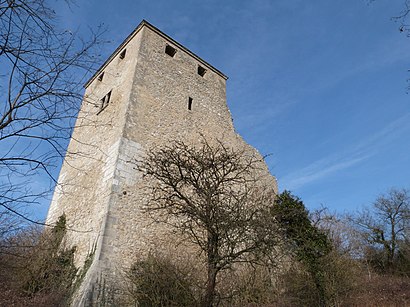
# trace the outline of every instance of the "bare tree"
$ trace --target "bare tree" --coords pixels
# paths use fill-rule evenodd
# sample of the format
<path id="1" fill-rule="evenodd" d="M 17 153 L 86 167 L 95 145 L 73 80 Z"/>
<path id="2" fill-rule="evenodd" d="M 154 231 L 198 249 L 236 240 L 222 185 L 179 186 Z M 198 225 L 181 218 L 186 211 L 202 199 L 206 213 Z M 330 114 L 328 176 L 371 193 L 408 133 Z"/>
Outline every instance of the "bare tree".
<path id="1" fill-rule="evenodd" d="M 215 297 L 215 290 L 218 273 L 222 270 L 230 268 L 236 262 L 255 262 L 272 250 L 272 246 L 277 243 L 275 234 L 274 223 L 266 221 L 272 216 L 267 211 L 268 205 L 272 203 L 274 194 L 273 187 L 267 188 L 263 181 L 258 175 L 262 162 L 260 158 L 246 152 L 231 149 L 218 142 L 212 146 L 203 138 L 200 146 L 196 147 L 178 141 L 154 151 L 148 152 L 144 160 L 139 162 L 138 167 L 150 181 L 150 198 L 146 206 L 147 212 L 159 214 L 161 220 L 168 223 L 200 249 L 206 257 L 207 271 L 207 280 L 205 293 L 202 300 L 201 306 L 213 306 Z"/>
<path id="2" fill-rule="evenodd" d="M 0 213 L 0 255 L 5 252 L 4 251 L 4 247 L 9 245 L 8 242 L 8 238 L 19 231 L 21 227 L 21 224 L 18 218 L 10 212 L 6 210 L 1 210 Z M 1 260 L 0 262 L 0 267 L 1 265 Z"/>
<path id="3" fill-rule="evenodd" d="M 402 8 L 395 16 L 391 17 L 391 20 L 395 22 L 399 23 L 399 31 L 404 33 L 408 36 L 410 36 L 410 26 L 408 18 L 409 18 L 410 14 L 410 0 L 402 0 L 403 3 Z M 376 1 L 377 0 L 368 0 L 368 4 L 370 4 Z"/>
<path id="4" fill-rule="evenodd" d="M 0 306 L 66 306 L 75 284 L 73 283 L 77 270 L 74 265 L 74 256 L 75 248 L 66 248 L 64 241 L 64 235 L 67 230 L 65 216 L 63 215 L 59 219 L 54 227 L 45 230 L 41 227 L 34 225 L 25 228 L 20 231 L 14 232 L 12 236 L 8 236 L 5 242 L 0 241 Z"/>
<path id="5" fill-rule="evenodd" d="M 407 37 L 410 37 L 410 23 L 409 19 L 410 15 L 410 0 L 403 0 L 403 7 L 401 11 L 396 16 L 392 17 L 392 21 L 399 23 L 399 31 L 406 34 Z M 410 90 L 410 85 L 408 85 L 406 90 Z M 409 83 L 410 79 L 407 79 Z"/>
<path id="6" fill-rule="evenodd" d="M 399 30 L 401 32 L 405 32 L 408 37 L 410 37 L 410 26 L 408 18 L 409 18 L 410 12 L 410 1 L 408 0 L 404 0 L 403 7 L 402 9 L 397 16 L 393 17 L 392 16 L 392 20 L 400 23 Z"/>
<path id="7" fill-rule="evenodd" d="M 0 207 L 28 219 L 21 210 L 21 206 L 38 202 L 55 184 L 55 166 L 58 165 L 64 155 L 81 101 L 82 85 L 85 76 L 94 68 L 97 59 L 94 47 L 100 43 L 101 30 L 91 34 L 87 41 L 79 39 L 75 33 L 59 29 L 55 22 L 56 13 L 47 4 L 45 0 L 0 0 Z"/>
<path id="8" fill-rule="evenodd" d="M 392 189 L 385 195 L 379 196 L 373 204 L 372 208 L 364 210 L 355 220 L 357 226 L 370 245 L 377 249 L 382 248 L 384 265 L 389 269 L 393 269 L 400 249 L 400 244 L 405 244 L 409 242 L 410 218 L 410 198 L 409 191 L 405 189 Z"/>

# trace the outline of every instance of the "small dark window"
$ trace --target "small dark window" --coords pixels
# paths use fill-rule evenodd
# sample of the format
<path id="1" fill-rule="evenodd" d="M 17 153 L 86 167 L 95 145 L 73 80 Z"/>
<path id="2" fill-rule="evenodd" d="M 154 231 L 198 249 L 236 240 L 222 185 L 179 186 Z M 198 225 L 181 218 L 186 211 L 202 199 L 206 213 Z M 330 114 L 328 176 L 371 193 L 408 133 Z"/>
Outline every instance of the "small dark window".
<path id="1" fill-rule="evenodd" d="M 125 49 L 120 53 L 119 57 L 120 59 L 124 59 L 126 54 L 126 49 Z"/>
<path id="2" fill-rule="evenodd" d="M 165 53 L 172 57 L 174 57 L 175 53 L 176 53 L 176 49 L 169 45 L 166 45 L 165 49 Z"/>
<path id="3" fill-rule="evenodd" d="M 105 109 L 108 105 L 110 101 L 111 93 L 112 91 L 108 92 L 100 101 L 100 109 L 97 114 L 98 114 Z"/>
<path id="4" fill-rule="evenodd" d="M 203 77 L 205 75 L 206 71 L 207 70 L 203 67 L 199 65 L 198 64 L 198 69 L 197 71 L 199 75 Z"/>
<path id="5" fill-rule="evenodd" d="M 193 98 L 189 97 L 188 102 L 188 110 L 192 110 L 192 106 Z"/>
<path id="6" fill-rule="evenodd" d="M 102 72 L 98 77 L 98 81 L 102 81 L 104 76 L 104 72 Z"/>

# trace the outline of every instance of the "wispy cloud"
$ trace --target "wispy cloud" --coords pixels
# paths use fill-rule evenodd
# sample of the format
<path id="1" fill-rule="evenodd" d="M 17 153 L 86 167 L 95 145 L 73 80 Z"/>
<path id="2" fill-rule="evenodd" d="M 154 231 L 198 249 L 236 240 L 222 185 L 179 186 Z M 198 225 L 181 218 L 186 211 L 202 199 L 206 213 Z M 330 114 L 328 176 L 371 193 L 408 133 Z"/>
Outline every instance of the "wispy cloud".
<path id="1" fill-rule="evenodd" d="M 368 159 L 373 156 L 394 140 L 402 135 L 409 135 L 410 129 L 410 113 L 407 113 L 384 127 L 384 128 L 358 143 L 339 153 L 336 153 L 318 160 L 297 171 L 291 173 L 279 179 L 280 184 L 287 189 L 296 189 L 315 181 L 322 179 L 333 174 L 338 171 L 344 170 Z"/>

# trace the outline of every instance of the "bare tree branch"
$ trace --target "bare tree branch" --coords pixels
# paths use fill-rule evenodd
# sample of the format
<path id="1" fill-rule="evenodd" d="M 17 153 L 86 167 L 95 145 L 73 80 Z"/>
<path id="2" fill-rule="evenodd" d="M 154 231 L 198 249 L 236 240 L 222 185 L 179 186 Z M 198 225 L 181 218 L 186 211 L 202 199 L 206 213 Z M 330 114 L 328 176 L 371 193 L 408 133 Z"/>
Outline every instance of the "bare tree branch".
<path id="1" fill-rule="evenodd" d="M 274 194 L 273 187 L 267 185 L 266 180 L 260 174 L 262 159 L 244 150 L 235 150 L 227 147 L 219 141 L 211 145 L 203 138 L 199 146 L 195 147 L 180 141 L 147 153 L 142 161 L 137 161 L 137 167 L 150 183 L 147 193 L 150 197 L 144 209 L 158 220 L 170 225 L 199 248 L 205 256 L 208 269 L 207 289 L 202 302 L 202 306 L 212 306 L 215 295 L 216 277 L 221 270 L 228 269 L 236 262 L 258 262 L 261 258 L 270 254 L 279 240 L 273 223 L 265 221 L 272 216 L 268 213 L 268 205 L 273 202 Z"/>
<path id="2" fill-rule="evenodd" d="M 0 174 L 0 204 L 6 203 L 7 199 L 25 199 L 28 205 L 41 194 L 49 193 L 56 182 L 56 167 L 62 162 L 81 102 L 83 81 L 85 77 L 95 70 L 98 60 L 95 49 L 101 42 L 102 31 L 92 32 L 87 40 L 83 40 L 75 33 L 61 29 L 55 24 L 55 12 L 49 8 L 44 0 L 0 0 Z M 48 177 L 48 184 L 41 187 L 41 193 L 35 182 Z M 24 220 L 40 223 L 26 216 L 22 216 Z M 6 209 L 13 213 L 13 205 L 9 204 Z"/>
<path id="3" fill-rule="evenodd" d="M 388 194 L 379 196 L 373 204 L 373 206 L 362 211 L 358 216 L 353 219 L 358 230 L 373 249 L 377 250 L 381 248 L 385 263 L 381 264 L 389 270 L 394 270 L 395 264 L 398 258 L 400 250 L 400 246 L 406 245 L 409 239 L 410 225 L 410 198 L 409 191 L 405 189 L 391 189 Z"/>

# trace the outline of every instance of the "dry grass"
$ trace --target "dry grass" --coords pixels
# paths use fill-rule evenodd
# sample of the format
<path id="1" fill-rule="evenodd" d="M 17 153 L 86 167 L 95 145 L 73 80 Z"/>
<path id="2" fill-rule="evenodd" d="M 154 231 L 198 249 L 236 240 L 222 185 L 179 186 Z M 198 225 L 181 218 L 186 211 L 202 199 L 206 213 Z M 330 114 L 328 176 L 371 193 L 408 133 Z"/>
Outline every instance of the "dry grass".
<path id="1" fill-rule="evenodd" d="M 388 307 L 393 306 L 410 306 L 410 278 L 394 276 L 371 274 L 371 276 L 364 276 L 362 277 L 360 286 L 356 287 L 350 297 L 347 298 L 343 306 L 384 306 Z"/>

